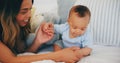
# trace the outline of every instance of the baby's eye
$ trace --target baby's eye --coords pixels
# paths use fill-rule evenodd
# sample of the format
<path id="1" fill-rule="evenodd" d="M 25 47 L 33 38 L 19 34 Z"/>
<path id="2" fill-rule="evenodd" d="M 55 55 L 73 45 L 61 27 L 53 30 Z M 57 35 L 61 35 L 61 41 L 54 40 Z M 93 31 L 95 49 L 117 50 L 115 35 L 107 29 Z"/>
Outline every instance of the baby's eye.
<path id="1" fill-rule="evenodd" d="M 83 31 L 86 29 L 84 28 L 80 29 Z"/>

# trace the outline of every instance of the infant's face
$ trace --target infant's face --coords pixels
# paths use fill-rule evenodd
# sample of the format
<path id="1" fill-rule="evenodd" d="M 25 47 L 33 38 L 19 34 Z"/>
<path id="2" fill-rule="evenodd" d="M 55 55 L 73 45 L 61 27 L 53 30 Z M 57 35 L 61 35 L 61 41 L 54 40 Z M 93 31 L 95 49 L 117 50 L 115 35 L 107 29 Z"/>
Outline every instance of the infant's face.
<path id="1" fill-rule="evenodd" d="M 89 15 L 87 15 L 84 17 L 80 17 L 75 14 L 77 13 L 72 14 L 69 18 L 68 21 L 68 22 L 70 26 L 70 31 L 68 32 L 70 32 L 69 36 L 71 37 L 69 38 L 74 38 L 78 36 L 80 36 L 85 33 L 87 26 L 89 22 L 89 18 L 90 20 Z"/>

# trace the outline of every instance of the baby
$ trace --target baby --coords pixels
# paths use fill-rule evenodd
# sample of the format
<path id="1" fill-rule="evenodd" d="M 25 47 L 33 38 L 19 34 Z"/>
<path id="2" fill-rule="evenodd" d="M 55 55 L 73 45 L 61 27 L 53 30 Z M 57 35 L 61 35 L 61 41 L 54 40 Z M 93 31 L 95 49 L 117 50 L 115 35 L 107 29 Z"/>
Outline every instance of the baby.
<path id="1" fill-rule="evenodd" d="M 92 35 L 89 34 L 91 34 L 89 30 L 87 28 L 88 25 L 90 20 L 91 14 L 89 10 L 86 6 L 80 5 L 75 5 L 77 6 L 73 6 L 70 11 L 69 14 L 68 21 L 64 24 L 59 24 L 61 25 L 55 24 L 54 23 L 54 27 L 55 33 L 57 33 L 61 34 L 62 38 L 62 40 L 56 41 L 54 45 L 54 50 L 57 51 L 63 49 L 61 48 L 65 48 L 75 46 L 80 47 L 80 48 L 79 52 L 84 56 L 85 56 L 89 55 L 92 49 Z"/>

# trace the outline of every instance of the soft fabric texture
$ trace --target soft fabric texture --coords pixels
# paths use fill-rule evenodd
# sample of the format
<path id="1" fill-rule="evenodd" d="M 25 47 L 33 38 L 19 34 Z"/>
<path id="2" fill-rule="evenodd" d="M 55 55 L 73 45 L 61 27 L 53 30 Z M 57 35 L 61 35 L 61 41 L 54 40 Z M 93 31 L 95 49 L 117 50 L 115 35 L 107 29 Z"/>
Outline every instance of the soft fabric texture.
<path id="1" fill-rule="evenodd" d="M 92 52 L 90 56 L 82 58 L 83 59 L 76 63 L 119 63 L 120 61 L 120 38 L 119 40 L 120 34 L 120 11 L 119 13 L 120 7 L 120 0 L 57 0 L 58 10 L 57 8 L 58 13 L 56 14 L 55 14 L 54 18 L 57 14 L 58 17 L 56 22 L 59 23 L 64 23 L 68 20 L 67 19 L 69 12 L 70 8 L 74 5 L 78 5 L 81 4 L 86 6 L 90 9 L 91 13 L 90 26 L 89 26 L 90 28 L 90 32 L 91 30 L 93 34 L 94 44 Z M 54 13 L 53 14 L 48 12 L 42 13 L 45 11 L 36 11 L 36 15 L 40 14 L 40 16 L 43 16 L 43 19 L 45 14 L 46 16 L 47 17 L 45 18 L 53 16 Z M 43 2 L 40 0 L 38 3 L 38 0 L 37 1 L 38 4 L 39 2 L 39 5 L 37 8 L 42 9 L 39 6 L 44 7 L 44 8 L 48 8 L 46 3 L 40 4 Z M 38 20 L 39 22 L 39 19 L 35 17 L 35 21 Z M 51 3 L 48 3 L 48 7 L 50 4 L 52 7 Z M 50 18 L 46 21 L 50 21 L 48 20 L 50 19 L 51 22 L 52 20 Z M 37 22 L 35 22 L 35 25 L 39 23 Z M 50 0 L 50 1 L 55 3 L 54 0 L 52 1 Z M 48 50 L 47 49 L 50 49 L 48 48 L 46 49 L 44 50 L 50 51 Z M 56 10 L 53 11 L 53 12 L 55 11 L 56 13 Z M 43 6 L 46 5 L 46 7 Z M 55 8 L 54 6 L 53 8 Z M 47 9 L 46 11 L 48 11 Z M 40 20 L 42 20 L 41 18 Z M 95 45 L 96 44 L 98 45 Z M 104 45 L 106 46 L 103 46 Z"/>
<path id="2" fill-rule="evenodd" d="M 58 13 L 58 7 L 57 0 L 35 0 L 33 6 L 32 11 L 31 24 L 32 32 L 34 33 L 29 34 L 28 38 L 27 39 L 27 44 L 29 47 L 32 43 L 35 37 L 37 30 L 39 27 L 41 23 L 41 22 L 45 21 L 46 22 L 51 22 L 57 24 L 59 23 L 60 19 Z M 52 48 L 52 44 L 57 40 L 59 39 L 59 34 L 55 34 L 53 38 L 54 39 L 52 39 L 47 43 L 42 46 L 39 50 L 39 52 L 42 51 L 49 51 L 54 50 Z M 47 46 L 49 47 L 46 47 Z"/>
<path id="3" fill-rule="evenodd" d="M 109 46 L 98 45 L 94 45 L 93 47 L 93 51 L 92 51 L 91 55 L 83 58 L 78 62 L 76 63 L 120 63 L 120 48 L 119 47 Z"/>
<path id="4" fill-rule="evenodd" d="M 58 14 L 58 7 L 57 0 L 35 0 L 33 6 L 32 12 L 31 23 L 32 32 L 36 32 L 35 31 L 40 24 L 40 23 L 44 21 L 48 22 L 57 23 L 58 24 L 60 20 L 60 18 Z"/>
<path id="5" fill-rule="evenodd" d="M 96 44 L 107 45 L 111 46 L 109 45 L 119 46 L 120 48 L 120 24 L 119 26 L 120 22 L 120 0 L 76 0 L 75 4 L 73 5 L 84 5 L 88 7 L 90 9 L 91 13 L 90 26 L 89 26 L 93 33 L 93 37 L 95 45 Z"/>
<path id="6" fill-rule="evenodd" d="M 62 39 L 63 47 L 62 48 L 70 47 L 75 46 L 77 46 L 81 48 L 85 47 L 89 47 L 92 48 L 93 44 L 92 36 L 88 28 L 85 33 L 82 35 L 74 38 L 70 38 L 69 35 L 69 25 L 67 21 L 65 24 L 59 24 L 61 25 L 56 24 L 54 25 L 54 29 L 56 33 L 60 33 L 62 35 Z M 61 42 L 56 42 L 57 45 L 61 45 L 62 47 Z"/>

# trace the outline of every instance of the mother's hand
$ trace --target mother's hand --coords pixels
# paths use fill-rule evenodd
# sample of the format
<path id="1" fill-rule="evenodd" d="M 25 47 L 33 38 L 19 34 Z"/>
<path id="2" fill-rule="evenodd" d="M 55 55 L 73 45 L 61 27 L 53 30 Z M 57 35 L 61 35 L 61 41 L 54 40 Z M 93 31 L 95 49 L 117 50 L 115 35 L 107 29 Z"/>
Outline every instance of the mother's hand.
<path id="1" fill-rule="evenodd" d="M 75 63 L 80 60 L 81 57 L 79 56 L 79 52 L 75 52 L 80 49 L 77 47 L 71 47 L 73 48 L 69 48 L 63 49 L 62 50 L 55 52 L 58 54 L 55 54 L 59 56 L 59 60 L 57 61 L 61 61 L 67 63 Z"/>
<path id="2" fill-rule="evenodd" d="M 38 30 L 36 34 L 36 38 L 37 42 L 39 42 L 41 44 L 45 43 L 53 38 L 54 34 L 54 31 L 53 24 L 51 23 L 42 22 L 41 25 L 40 25 Z"/>
<path id="3" fill-rule="evenodd" d="M 39 27 L 39 28 L 36 33 L 36 36 L 33 43 L 32 44 L 27 50 L 27 51 L 31 52 L 29 51 L 33 52 L 36 52 L 38 49 L 42 44 L 47 42 L 52 39 L 54 35 L 53 24 L 47 23 L 46 22 L 42 23 Z"/>

